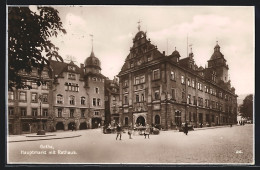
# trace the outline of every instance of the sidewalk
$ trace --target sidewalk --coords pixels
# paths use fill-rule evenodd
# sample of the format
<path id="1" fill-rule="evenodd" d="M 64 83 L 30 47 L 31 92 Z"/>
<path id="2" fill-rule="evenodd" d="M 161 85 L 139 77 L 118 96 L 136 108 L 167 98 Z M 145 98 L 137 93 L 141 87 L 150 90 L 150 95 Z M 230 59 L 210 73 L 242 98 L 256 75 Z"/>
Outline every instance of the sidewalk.
<path id="1" fill-rule="evenodd" d="M 82 135 L 78 133 L 76 133 L 80 131 L 63 131 L 61 132 L 48 132 L 44 135 L 38 135 L 35 133 L 30 134 L 14 135 L 10 135 L 7 137 L 7 141 L 8 143 L 19 142 L 33 141 L 46 140 L 60 139 L 71 138 L 79 137 Z"/>

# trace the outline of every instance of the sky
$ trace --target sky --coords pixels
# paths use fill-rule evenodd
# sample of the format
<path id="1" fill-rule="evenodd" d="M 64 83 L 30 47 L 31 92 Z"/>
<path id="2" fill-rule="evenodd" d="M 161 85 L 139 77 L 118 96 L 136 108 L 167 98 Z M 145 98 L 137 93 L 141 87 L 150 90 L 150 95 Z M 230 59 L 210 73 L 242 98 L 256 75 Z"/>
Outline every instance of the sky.
<path id="1" fill-rule="evenodd" d="M 147 37 L 150 38 L 152 44 L 157 45 L 159 51 L 165 51 L 165 53 L 170 55 L 176 47 L 182 58 L 187 57 L 187 36 L 188 40 L 189 53 L 191 47 L 194 54 L 194 59 L 197 65 L 205 67 L 212 54 L 217 41 L 221 48 L 221 51 L 229 66 L 229 74 L 232 86 L 236 88 L 236 95 L 254 93 L 254 82 L 255 78 L 254 65 L 254 55 L 255 45 L 254 37 L 255 33 L 254 26 L 254 7 L 246 6 L 233 7 L 201 6 L 102 6 L 52 6 L 59 11 L 59 15 L 67 34 L 61 34 L 51 39 L 54 44 L 60 48 L 59 53 L 67 62 L 72 59 L 78 65 L 84 62 L 86 58 L 90 56 L 92 46 L 91 33 L 93 36 L 93 47 L 95 56 L 99 58 L 101 62 L 102 74 L 111 79 L 119 73 L 129 52 L 130 48 L 133 44 L 132 40 L 138 31 L 138 21 L 140 21 L 141 30 L 147 32 Z"/>

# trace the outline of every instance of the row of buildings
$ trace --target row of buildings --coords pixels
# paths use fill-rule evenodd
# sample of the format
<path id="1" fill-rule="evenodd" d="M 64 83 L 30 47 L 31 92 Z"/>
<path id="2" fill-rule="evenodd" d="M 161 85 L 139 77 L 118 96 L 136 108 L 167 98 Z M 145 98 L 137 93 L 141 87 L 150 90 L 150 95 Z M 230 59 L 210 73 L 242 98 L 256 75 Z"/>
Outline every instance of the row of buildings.
<path id="1" fill-rule="evenodd" d="M 25 83 L 32 86 L 32 89 L 24 89 L 8 91 L 8 124 L 9 134 L 34 133 L 39 129 L 39 121 L 43 122 L 43 126 L 46 131 L 64 130 L 69 130 L 74 126 L 78 129 L 96 128 L 101 125 L 108 124 L 120 123 L 125 126 L 134 125 L 159 125 L 164 129 L 176 128 L 186 121 L 195 126 L 202 123 L 206 126 L 213 126 L 234 123 L 236 123 L 237 111 L 237 97 L 228 77 L 228 72 L 229 68 L 218 44 L 214 48 L 214 52 L 209 60 L 207 68 L 197 67 L 192 51 L 186 58 L 182 58 L 176 49 L 169 55 L 159 51 L 146 36 L 145 32 L 141 31 L 139 26 L 139 30 L 133 39 L 133 44 L 122 68 L 118 75 L 119 79 L 110 80 L 101 74 L 101 61 L 94 55 L 93 48 L 91 54 L 80 67 L 71 62 L 67 63 L 55 61 L 50 61 L 51 70 L 44 70 L 41 76 L 47 83 L 38 87 L 34 80 L 40 78 L 36 69 L 29 75 L 21 70 Z"/>

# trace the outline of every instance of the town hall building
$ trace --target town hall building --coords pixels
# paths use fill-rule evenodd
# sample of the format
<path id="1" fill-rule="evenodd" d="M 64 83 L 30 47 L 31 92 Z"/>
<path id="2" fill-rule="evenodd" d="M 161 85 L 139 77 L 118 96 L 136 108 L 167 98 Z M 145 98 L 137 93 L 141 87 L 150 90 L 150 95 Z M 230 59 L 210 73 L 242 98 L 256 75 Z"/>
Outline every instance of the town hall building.
<path id="1" fill-rule="evenodd" d="M 165 129 L 175 128 L 186 122 L 195 126 L 202 124 L 205 126 L 212 126 L 230 124 L 236 123 L 237 107 L 237 96 L 235 93 L 235 88 L 231 87 L 231 83 L 228 77 L 228 72 L 229 68 L 218 44 L 214 47 L 214 51 L 208 62 L 208 68 L 198 67 L 195 63 L 192 51 L 186 58 L 182 58 L 176 49 L 169 55 L 165 55 L 164 50 L 161 54 L 156 45 L 153 45 L 146 35 L 146 32 L 141 31 L 139 26 L 139 30 L 133 39 L 133 44 L 122 68 L 118 75 L 119 79 L 120 99 L 121 103 L 120 110 L 120 122 L 126 126 L 130 123 L 134 125 L 157 125 Z"/>

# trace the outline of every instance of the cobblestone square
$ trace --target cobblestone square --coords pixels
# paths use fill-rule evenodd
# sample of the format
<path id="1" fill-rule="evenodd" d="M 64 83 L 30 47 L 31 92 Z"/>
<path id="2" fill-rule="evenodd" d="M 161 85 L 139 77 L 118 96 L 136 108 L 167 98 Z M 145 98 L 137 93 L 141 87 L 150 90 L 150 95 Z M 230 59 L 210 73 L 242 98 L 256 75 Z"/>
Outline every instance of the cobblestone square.
<path id="1" fill-rule="evenodd" d="M 198 129 L 189 132 L 187 136 L 184 133 L 175 131 L 161 131 L 159 135 L 151 135 L 149 139 L 144 139 L 144 136 L 134 135 L 133 139 L 129 139 L 127 133 L 123 133 L 122 140 L 116 140 L 116 134 L 102 134 L 101 129 L 89 130 L 60 132 L 61 134 L 74 135 L 81 135 L 80 137 L 60 139 L 19 142 L 8 143 L 8 157 L 9 163 L 27 163 L 31 164 L 39 163 L 43 164 L 58 163 L 77 163 L 81 164 L 98 163 L 96 164 L 105 163 L 145 163 L 182 164 L 254 164 L 253 137 L 253 125 L 246 125 L 244 126 L 223 127 L 211 129 Z M 8 139 L 19 138 L 10 136 Z"/>

